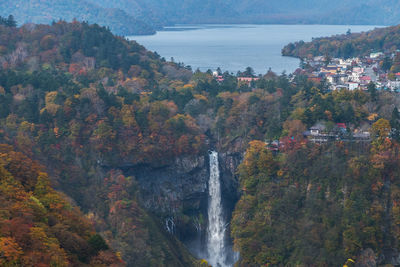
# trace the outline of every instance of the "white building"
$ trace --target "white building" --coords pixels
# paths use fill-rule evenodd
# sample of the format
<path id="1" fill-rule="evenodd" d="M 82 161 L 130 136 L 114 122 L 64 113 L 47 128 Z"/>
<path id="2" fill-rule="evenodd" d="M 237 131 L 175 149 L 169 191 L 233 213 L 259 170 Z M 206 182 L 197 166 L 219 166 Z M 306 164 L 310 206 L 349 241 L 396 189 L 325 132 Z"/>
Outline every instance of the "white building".
<path id="1" fill-rule="evenodd" d="M 370 54 L 370 58 L 373 59 L 380 58 L 378 57 L 385 55 L 381 52 L 375 52 L 377 53 L 372 53 Z"/>
<path id="2" fill-rule="evenodd" d="M 348 82 L 345 84 L 349 87 L 347 88 L 352 91 L 353 90 L 354 90 L 358 89 L 359 85 L 359 83 L 355 82 Z"/>
<path id="3" fill-rule="evenodd" d="M 392 90 L 396 90 L 400 89 L 400 81 L 388 81 L 387 86 L 388 88 Z"/>

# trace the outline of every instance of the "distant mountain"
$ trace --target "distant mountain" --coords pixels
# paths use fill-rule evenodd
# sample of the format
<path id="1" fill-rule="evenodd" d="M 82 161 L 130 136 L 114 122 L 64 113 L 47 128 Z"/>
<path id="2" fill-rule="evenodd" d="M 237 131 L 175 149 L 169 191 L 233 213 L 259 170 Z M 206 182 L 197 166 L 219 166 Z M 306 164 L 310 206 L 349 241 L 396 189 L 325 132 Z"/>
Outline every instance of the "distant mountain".
<path id="1" fill-rule="evenodd" d="M 394 25 L 400 23 L 400 2 L 395 0 L 381 0 L 378 5 L 376 0 L 339 0 L 335 1 L 325 0 L 247 0 L 243 1 L 235 0 L 150 0 L 73 0 L 69 1 L 65 0 L 2 0 L 0 4 L 0 16 L 7 16 L 12 13 L 20 23 L 30 22 L 41 23 L 49 23 L 53 20 L 64 19 L 69 21 L 74 18 L 108 26 L 114 33 L 127 35 L 138 34 L 149 34 L 154 33 L 154 29 L 173 24 L 208 23 L 245 23 L 268 24 L 272 23 L 283 24 L 359 24 L 382 25 Z"/>
<path id="2" fill-rule="evenodd" d="M 130 16 L 156 28 L 159 28 L 166 24 L 166 19 L 161 17 L 160 16 L 160 12 L 154 13 L 152 7 L 148 5 L 147 1 L 135 0 L 87 0 L 87 1 L 100 6 L 107 9 L 118 9 L 122 10 Z"/>
<path id="3" fill-rule="evenodd" d="M 156 18 L 155 20 L 164 24 L 179 23 L 297 23 L 346 24 L 374 24 L 387 25 L 400 23 L 400 2 L 393 0 L 383 0 L 378 2 L 373 0 L 340 0 L 336 1 L 324 0 L 305 0 L 301 1 L 295 0 L 249 0 L 245 1 L 237 0 L 204 0 L 200 1 L 196 0 L 154 0 L 150 1 L 142 0 L 100 0 L 95 2 L 104 7 L 111 7 L 120 8 L 137 18 L 145 17 L 150 18 Z"/>
<path id="4" fill-rule="evenodd" d="M 107 26 L 116 34 L 122 35 L 137 34 L 150 34 L 154 33 L 153 27 L 144 22 L 129 15 L 121 9 L 113 8 L 104 8 L 85 0 L 43 0 L 39 1 L 33 0 L 4 0 L 0 2 L 0 16 L 7 16 L 13 14 L 18 23 L 41 23 L 48 24 L 52 22 L 61 19 L 69 21 L 76 19 L 80 21 L 86 21 L 99 24 L 103 26 Z"/>

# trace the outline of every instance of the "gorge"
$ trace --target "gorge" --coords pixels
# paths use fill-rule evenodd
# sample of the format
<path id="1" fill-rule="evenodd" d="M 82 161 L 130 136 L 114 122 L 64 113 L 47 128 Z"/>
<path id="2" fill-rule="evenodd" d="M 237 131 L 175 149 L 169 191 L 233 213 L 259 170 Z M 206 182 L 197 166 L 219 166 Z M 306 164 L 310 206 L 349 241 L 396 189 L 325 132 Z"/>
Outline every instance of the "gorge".
<path id="1" fill-rule="evenodd" d="M 235 172 L 242 158 L 241 154 L 229 152 L 218 153 L 213 151 L 197 156 L 189 156 L 177 158 L 174 162 L 169 165 L 156 168 L 149 166 L 140 166 L 122 167 L 126 176 L 134 176 L 137 180 L 141 192 L 140 197 L 144 207 L 164 221 L 164 228 L 171 236 L 175 236 L 185 243 L 187 248 L 198 258 L 207 259 L 212 266 L 232 266 L 238 256 L 232 249 L 232 241 L 230 237 L 230 230 L 229 223 L 234 206 L 238 199 L 237 180 Z"/>

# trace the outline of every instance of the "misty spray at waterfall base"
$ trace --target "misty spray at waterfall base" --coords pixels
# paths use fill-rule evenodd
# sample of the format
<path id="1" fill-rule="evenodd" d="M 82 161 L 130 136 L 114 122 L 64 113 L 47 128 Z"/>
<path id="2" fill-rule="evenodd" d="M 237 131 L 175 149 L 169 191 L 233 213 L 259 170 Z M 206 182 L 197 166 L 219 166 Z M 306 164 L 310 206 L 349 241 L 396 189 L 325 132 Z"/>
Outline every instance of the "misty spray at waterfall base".
<path id="1" fill-rule="evenodd" d="M 222 201 L 220 174 L 219 168 L 218 153 L 214 151 L 210 151 L 210 174 L 208 186 L 209 186 L 208 217 L 208 224 L 206 236 L 206 247 L 207 251 L 206 256 L 209 264 L 215 267 L 219 266 L 224 267 L 232 266 L 236 260 L 237 256 L 233 254 L 232 247 L 228 242 L 229 236 L 228 224 L 226 221 L 223 208 Z"/>

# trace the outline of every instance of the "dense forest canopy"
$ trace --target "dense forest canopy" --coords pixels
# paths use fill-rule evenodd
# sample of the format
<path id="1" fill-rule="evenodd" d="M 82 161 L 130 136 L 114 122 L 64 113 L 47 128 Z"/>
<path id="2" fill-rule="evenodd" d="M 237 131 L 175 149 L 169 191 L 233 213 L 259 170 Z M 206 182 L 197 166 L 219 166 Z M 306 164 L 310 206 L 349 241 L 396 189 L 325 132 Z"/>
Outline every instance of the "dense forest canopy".
<path id="1" fill-rule="evenodd" d="M 396 52 L 400 45 L 400 26 L 391 26 L 393 27 L 378 28 L 371 31 L 360 33 L 350 33 L 328 37 L 316 38 L 309 42 L 300 41 L 295 43 L 291 43 L 285 46 L 282 50 L 282 54 L 286 56 L 292 56 L 302 58 L 308 58 L 316 56 L 329 56 L 339 58 L 348 58 L 366 56 L 374 52 Z"/>
<path id="2" fill-rule="evenodd" d="M 19 213 L 19 206 L 6 204 L 22 201 L 13 197 L 0 202 L 10 210 L 0 216 L 0 246 L 10 244 L 10 260 L 24 261 L 24 255 L 36 249 L 28 246 L 32 233 L 49 238 L 47 246 L 36 248 L 49 256 L 54 249 L 59 257 L 55 260 L 91 262 L 101 256 L 119 259 L 119 255 L 129 266 L 195 266 L 200 263 L 191 256 L 175 236 L 165 232 L 161 224 L 164 214 L 152 214 L 141 204 L 142 193 L 136 177 L 125 175 L 124 169 L 143 167 L 161 169 L 180 158 L 205 155 L 211 146 L 221 152 L 242 154 L 247 151 L 239 172 L 241 198 L 236 208 L 232 222 L 232 237 L 241 256 L 240 266 L 269 265 L 335 265 L 343 263 L 350 257 L 361 261 L 364 252 L 370 249 L 379 257 L 381 263 L 389 263 L 398 248 L 399 231 L 398 224 L 398 143 L 400 134 L 399 94 L 389 91 L 329 90 L 325 81 L 314 83 L 305 76 L 268 73 L 249 83 L 238 79 L 227 72 L 218 74 L 223 79 L 218 82 L 211 72 L 192 71 L 181 64 L 166 61 L 135 42 L 114 36 L 107 28 L 85 23 L 60 21 L 49 25 L 26 25 L 19 27 L 0 25 L 0 143 L 9 144 L 0 150 L 0 170 L 5 192 L 16 189 L 32 211 L 31 223 L 23 223 L 27 239 L 21 239 L 5 228 L 12 212 L 17 212 L 24 221 L 26 216 Z M 61 232 L 77 226 L 64 214 L 74 209 L 50 187 L 50 183 L 75 201 L 93 224 L 94 230 L 84 223 L 75 237 L 86 250 L 74 250 L 63 243 L 51 225 L 50 215 L 61 216 Z M 36 173 L 13 174 L 8 154 L 16 155 L 33 166 L 38 160 L 51 175 L 47 176 Z M 305 130 L 319 123 L 325 124 L 328 130 L 337 133 L 338 140 L 320 145 L 304 137 Z M 179 226 L 190 228 L 196 222 L 204 228 L 204 220 L 199 222 L 183 203 L 177 202 L 174 215 Z M 370 131 L 372 142 L 356 143 L 352 136 L 359 131 Z M 50 192 L 61 204 L 52 208 L 46 192 Z M 38 176 L 49 177 L 40 182 L 46 184 L 45 194 L 38 184 Z M 273 150 L 270 145 L 275 140 L 285 145 Z M 119 253 L 106 252 L 106 245 Z M 251 75 L 250 67 L 241 74 Z"/>
<path id="3" fill-rule="evenodd" d="M 319 146 L 308 144 L 301 144 L 280 155 L 273 155 L 261 142 L 252 141 L 246 153 L 246 157 L 239 170 L 242 189 L 244 193 L 236 208 L 232 221 L 232 232 L 236 245 L 242 253 L 241 266 L 257 266 L 266 264 L 291 266 L 300 263 L 305 266 L 333 266 L 344 264 L 348 258 L 355 260 L 361 264 L 364 260 L 363 255 L 369 248 L 381 256 L 381 263 L 393 263 L 392 257 L 398 249 L 398 218 L 399 166 L 398 143 L 391 141 L 380 135 L 371 146 L 362 147 L 341 143 Z"/>

